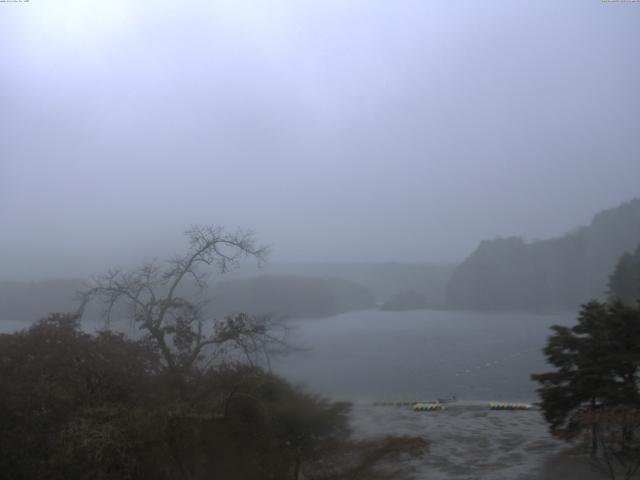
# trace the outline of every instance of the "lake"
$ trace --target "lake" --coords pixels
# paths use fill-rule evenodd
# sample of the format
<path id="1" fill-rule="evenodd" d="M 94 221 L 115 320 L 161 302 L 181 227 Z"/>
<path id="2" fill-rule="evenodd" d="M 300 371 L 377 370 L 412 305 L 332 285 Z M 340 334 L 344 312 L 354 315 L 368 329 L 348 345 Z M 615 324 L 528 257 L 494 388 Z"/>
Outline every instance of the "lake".
<path id="1" fill-rule="evenodd" d="M 396 312 L 371 310 L 347 313 L 327 318 L 290 321 L 289 343 L 305 349 L 273 361 L 274 371 L 310 391 L 334 398 L 355 401 L 401 401 L 423 400 L 455 396 L 459 399 L 474 400 L 536 401 L 535 386 L 528 374 L 547 370 L 541 350 L 544 346 L 552 324 L 570 325 L 575 322 L 575 313 L 551 315 L 506 312 L 492 313 L 461 311 L 427 310 Z M 1 321 L 0 329 L 4 332 L 27 328 L 28 322 Z M 101 327 L 101 323 L 83 322 L 84 329 L 88 331 Z"/>
<path id="2" fill-rule="evenodd" d="M 529 374 L 548 370 L 542 352 L 552 324 L 572 325 L 575 321 L 576 313 L 545 315 L 507 312 L 493 313 L 458 311 L 426 310 L 399 312 L 385 312 L 372 310 L 347 313 L 328 318 L 292 321 L 289 342 L 306 349 L 275 361 L 273 370 L 310 391 L 334 398 L 355 401 L 413 401 L 455 396 L 459 399 L 474 400 L 536 401 L 536 385 L 529 378 Z"/>
<path id="3" fill-rule="evenodd" d="M 547 370 L 541 350 L 544 346 L 552 324 L 572 325 L 576 314 L 540 315 L 524 313 L 489 313 L 423 310 L 406 312 L 358 311 L 327 318 L 289 321 L 292 328 L 289 342 L 306 349 L 273 361 L 274 370 L 298 385 L 325 396 L 354 402 L 350 420 L 355 438 L 371 438 L 389 435 L 422 435 L 432 442 L 429 454 L 411 463 L 415 478 L 428 478 L 436 480 L 467 480 L 471 478 L 537 480 L 562 478 L 588 480 L 597 478 L 588 468 L 588 459 L 578 456 L 563 443 L 549 435 L 540 411 L 489 411 L 483 401 L 536 401 L 535 386 L 528 374 Z M 410 407 L 379 407 L 371 404 L 377 401 L 404 401 L 427 400 L 454 395 L 460 400 L 445 411 L 430 413 L 413 412 Z M 6 332 L 28 327 L 27 322 L 0 322 L 0 330 Z M 102 324 L 87 322 L 82 325 L 86 331 L 93 331 Z"/>

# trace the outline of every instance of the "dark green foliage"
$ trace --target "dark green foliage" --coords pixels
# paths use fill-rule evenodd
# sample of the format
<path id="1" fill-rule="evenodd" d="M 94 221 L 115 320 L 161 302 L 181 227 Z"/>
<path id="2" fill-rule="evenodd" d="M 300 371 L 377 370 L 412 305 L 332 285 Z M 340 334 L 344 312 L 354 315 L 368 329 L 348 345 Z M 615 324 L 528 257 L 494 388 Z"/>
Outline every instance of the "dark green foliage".
<path id="1" fill-rule="evenodd" d="M 398 449 L 376 442 L 361 443 L 350 440 L 347 425 L 348 404 L 330 402 L 296 390 L 282 380 L 258 367 L 269 362 L 269 355 L 288 348 L 269 317 L 236 313 L 217 320 L 205 316 L 203 297 L 185 295 L 184 281 L 187 277 L 206 290 L 208 275 L 197 267 L 216 265 L 223 274 L 246 255 L 262 260 L 267 250 L 256 246 L 251 233 L 226 234 L 219 226 L 192 227 L 187 233 L 190 245 L 186 253 L 163 263 L 147 263 L 130 271 L 113 270 L 97 278 L 81 296 L 82 302 L 78 315 L 53 315 L 21 333 L 0 336 L 0 473 L 9 480 L 38 478 L 57 479 L 233 479 L 261 480 L 308 477 L 339 445 L 353 452 L 345 464 L 336 463 L 331 475 L 314 478 L 346 479 L 354 467 L 368 473 L 382 460 L 394 456 Z M 106 331 L 90 336 L 79 329 L 80 314 L 94 298 L 104 303 L 107 325 L 119 307 L 125 307 L 130 323 L 138 327 L 141 336 L 136 341 Z M 407 454 L 415 454 L 416 448 L 406 448 Z"/>
<path id="2" fill-rule="evenodd" d="M 544 350 L 547 361 L 557 369 L 552 372 L 531 376 L 542 385 L 538 391 L 542 400 L 541 406 L 553 433 L 573 439 L 582 429 L 580 419 L 584 412 L 614 406 L 627 405 L 640 406 L 640 395 L 638 381 L 640 370 L 640 307 L 625 305 L 619 302 L 609 304 L 593 301 L 583 306 L 576 325 L 570 328 L 559 326 L 552 327 L 554 332 Z"/>
<path id="3" fill-rule="evenodd" d="M 331 402 L 297 390 L 283 380 L 256 367 L 226 362 L 215 367 L 199 366 L 175 382 L 175 372 L 166 368 L 162 356 L 148 340 L 133 341 L 108 331 L 92 335 L 81 332 L 76 315 L 53 315 L 23 332 L 0 335 L 0 470 L 7 480 L 36 479 L 192 479 L 256 479 L 314 478 L 326 480 L 369 478 L 379 469 L 379 464 L 399 456 L 423 454 L 427 445 L 422 439 L 386 439 L 382 441 L 358 442 L 350 439 L 347 419 L 349 404 Z"/>
<path id="4" fill-rule="evenodd" d="M 640 301 L 640 243 L 633 254 L 627 253 L 623 254 L 609 278 L 609 286 L 608 293 L 611 301 L 620 301 L 624 303 L 631 304 Z"/>
<path id="5" fill-rule="evenodd" d="M 156 404 L 156 395 L 152 393 L 157 378 L 153 375 L 153 354 L 145 346 L 127 341 L 120 335 L 104 332 L 93 337 L 79 331 L 76 317 L 72 315 L 53 315 L 36 324 L 27 331 L 11 335 L 0 335 L 0 432 L 1 470 L 5 478 L 128 478 L 139 463 L 134 445 L 152 443 L 156 432 L 155 421 L 140 422 L 139 413 Z"/>
<path id="6" fill-rule="evenodd" d="M 636 247 L 640 241 L 640 199 L 635 199 L 616 208 L 604 211 L 596 215 L 588 227 L 581 228 L 561 237 L 540 241 L 526 242 L 519 237 L 501 238 L 482 242 L 474 252 L 455 270 L 447 287 L 447 302 L 453 306 L 468 308 L 499 309 L 557 309 L 574 308 L 592 298 L 600 298 L 606 290 L 607 278 L 622 254 Z"/>

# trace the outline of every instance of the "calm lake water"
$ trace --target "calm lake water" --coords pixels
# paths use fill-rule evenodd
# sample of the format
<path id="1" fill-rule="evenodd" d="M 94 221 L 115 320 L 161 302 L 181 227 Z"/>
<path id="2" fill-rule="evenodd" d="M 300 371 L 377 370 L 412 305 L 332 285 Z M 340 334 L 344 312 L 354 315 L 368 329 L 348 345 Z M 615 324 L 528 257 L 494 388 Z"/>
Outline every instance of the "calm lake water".
<path id="1" fill-rule="evenodd" d="M 323 319 L 293 321 L 290 342 L 307 349 L 274 362 L 274 370 L 308 390 L 335 398 L 355 401 L 424 400 L 453 396 L 466 400 L 536 401 L 536 384 L 530 381 L 529 374 L 548 370 L 542 352 L 552 324 L 572 325 L 575 321 L 575 314 L 539 315 L 527 313 L 489 313 L 421 310 L 404 312 L 358 311 Z"/>
<path id="2" fill-rule="evenodd" d="M 541 315 L 526 313 L 483 313 L 463 311 L 436 311 L 384 312 L 372 310 L 353 312 L 328 318 L 292 321 L 289 342 L 306 350 L 273 360 L 273 367 L 276 372 L 310 391 L 334 398 L 355 401 L 400 401 L 427 400 L 455 395 L 460 400 L 475 400 L 536 401 L 535 386 L 528 374 L 547 370 L 541 350 L 544 346 L 552 324 L 569 325 L 575 323 L 575 314 Z M 28 327 L 28 322 L 0 321 L 0 331 L 8 332 Z M 89 332 L 98 328 L 101 324 L 88 322 L 82 326 Z"/>

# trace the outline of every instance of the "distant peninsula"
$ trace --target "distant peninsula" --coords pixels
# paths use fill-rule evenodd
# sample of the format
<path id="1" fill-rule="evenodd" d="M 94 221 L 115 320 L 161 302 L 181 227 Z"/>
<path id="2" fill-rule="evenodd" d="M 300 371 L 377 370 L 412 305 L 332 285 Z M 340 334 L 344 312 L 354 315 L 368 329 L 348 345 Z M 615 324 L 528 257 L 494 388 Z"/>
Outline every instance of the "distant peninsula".
<path id="1" fill-rule="evenodd" d="M 397 294 L 385 302 L 380 306 L 380 310 L 385 311 L 397 311 L 416 310 L 425 309 L 430 307 L 429 303 L 424 295 L 414 291 L 404 291 Z"/>
<path id="2" fill-rule="evenodd" d="M 520 237 L 498 238 L 484 241 L 455 269 L 447 286 L 447 305 L 452 308 L 479 309 L 571 309 L 593 298 L 602 298 L 606 296 L 608 278 L 622 254 L 634 250 L 640 241 L 640 199 L 635 199 L 596 214 L 590 224 L 559 237 L 538 241 L 526 242 Z"/>

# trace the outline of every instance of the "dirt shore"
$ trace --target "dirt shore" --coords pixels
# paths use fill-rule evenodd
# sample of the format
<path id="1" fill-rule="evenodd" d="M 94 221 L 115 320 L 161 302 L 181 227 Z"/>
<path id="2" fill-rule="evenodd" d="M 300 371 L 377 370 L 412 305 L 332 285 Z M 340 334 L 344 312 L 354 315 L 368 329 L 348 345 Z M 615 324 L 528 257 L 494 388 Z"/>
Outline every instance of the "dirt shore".
<path id="1" fill-rule="evenodd" d="M 356 436 L 364 438 L 388 435 L 414 435 L 423 436 L 431 442 L 430 452 L 412 465 L 413 478 L 435 480 L 468 480 L 477 479 L 504 480 L 563 479 L 595 480 L 604 478 L 591 470 L 586 457 L 566 444 L 550 437 L 540 411 L 490 411 L 484 402 L 450 404 L 446 410 L 433 412 L 415 412 L 409 407 L 385 407 L 361 404 L 354 405 L 352 416 L 352 425 Z"/>

